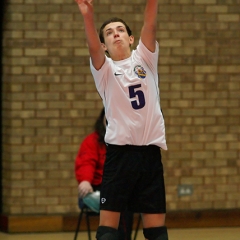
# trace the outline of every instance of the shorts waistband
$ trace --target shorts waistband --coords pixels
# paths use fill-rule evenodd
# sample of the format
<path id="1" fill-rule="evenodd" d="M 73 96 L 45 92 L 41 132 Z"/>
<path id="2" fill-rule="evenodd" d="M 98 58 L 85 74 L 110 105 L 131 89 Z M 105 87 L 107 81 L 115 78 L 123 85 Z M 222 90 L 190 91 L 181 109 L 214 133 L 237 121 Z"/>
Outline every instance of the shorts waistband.
<path id="1" fill-rule="evenodd" d="M 155 149 L 156 151 L 156 149 L 160 149 L 161 148 L 155 145 L 118 145 L 110 144 L 106 143 L 107 147 L 112 148 L 119 149 L 131 151 L 151 151 Z"/>

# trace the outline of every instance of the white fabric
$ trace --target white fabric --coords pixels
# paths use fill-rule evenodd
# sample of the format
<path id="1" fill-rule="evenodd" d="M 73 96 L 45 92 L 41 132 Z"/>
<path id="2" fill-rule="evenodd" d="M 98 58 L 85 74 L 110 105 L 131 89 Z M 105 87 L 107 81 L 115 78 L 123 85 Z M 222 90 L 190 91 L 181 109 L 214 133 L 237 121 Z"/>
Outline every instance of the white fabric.
<path id="1" fill-rule="evenodd" d="M 131 56 L 127 59 L 120 61 L 114 61 L 110 58 L 106 57 L 103 65 L 99 71 L 94 68 L 90 58 L 90 65 L 91 69 L 97 89 L 103 101 L 106 116 L 108 123 L 105 138 L 106 143 L 120 145 L 124 145 L 128 144 L 133 145 L 157 145 L 163 149 L 167 150 L 164 121 L 160 107 L 158 83 L 158 73 L 157 69 L 158 61 L 158 55 L 159 47 L 156 41 L 156 49 L 154 53 L 150 52 L 143 44 L 140 40 L 136 50 L 133 50 Z"/>

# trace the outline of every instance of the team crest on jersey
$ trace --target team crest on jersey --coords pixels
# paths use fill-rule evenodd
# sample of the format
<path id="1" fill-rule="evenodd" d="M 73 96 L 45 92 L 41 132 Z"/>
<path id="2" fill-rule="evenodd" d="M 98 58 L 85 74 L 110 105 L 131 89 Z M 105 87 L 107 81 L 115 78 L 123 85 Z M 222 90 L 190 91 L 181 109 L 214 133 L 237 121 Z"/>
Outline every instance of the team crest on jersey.
<path id="1" fill-rule="evenodd" d="M 138 77 L 139 78 L 144 79 L 146 76 L 146 71 L 144 69 L 141 65 L 138 65 L 134 67 L 134 71 Z"/>

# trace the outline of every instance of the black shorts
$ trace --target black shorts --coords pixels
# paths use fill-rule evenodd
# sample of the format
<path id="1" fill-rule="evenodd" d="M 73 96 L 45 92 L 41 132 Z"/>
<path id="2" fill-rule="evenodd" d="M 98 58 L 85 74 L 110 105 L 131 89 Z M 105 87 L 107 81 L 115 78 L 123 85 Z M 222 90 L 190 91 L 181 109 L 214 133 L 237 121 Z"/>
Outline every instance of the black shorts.
<path id="1" fill-rule="evenodd" d="M 101 187 L 100 206 L 100 210 L 106 210 L 120 212 L 127 210 L 134 212 L 147 213 L 165 213 L 166 209 L 165 190 L 163 174 L 163 166 L 161 160 L 161 155 L 160 148 L 154 145 L 146 146 L 138 146 L 126 145 L 122 146 L 114 145 L 108 145 L 107 148 L 106 160 L 104 166 L 103 179 Z"/>

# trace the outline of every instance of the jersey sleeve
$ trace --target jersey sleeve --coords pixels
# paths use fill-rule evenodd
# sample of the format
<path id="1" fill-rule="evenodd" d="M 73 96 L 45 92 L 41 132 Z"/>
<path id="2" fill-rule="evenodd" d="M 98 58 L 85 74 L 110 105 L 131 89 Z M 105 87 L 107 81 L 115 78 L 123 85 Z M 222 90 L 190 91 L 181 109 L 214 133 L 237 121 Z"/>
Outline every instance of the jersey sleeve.
<path id="1" fill-rule="evenodd" d="M 156 43 L 155 52 L 152 52 L 147 49 L 140 39 L 139 41 L 139 45 L 137 47 L 136 52 L 143 60 L 148 66 L 151 70 L 152 72 L 157 74 L 158 70 L 158 65 L 159 49 L 159 45 L 157 41 Z"/>
<path id="2" fill-rule="evenodd" d="M 106 55 L 105 57 L 105 61 L 102 67 L 98 70 L 95 69 L 92 63 L 91 58 L 90 59 L 90 67 L 95 83 L 97 89 L 102 99 L 104 99 L 104 95 L 103 97 L 105 87 L 106 87 L 108 79 L 106 76 L 108 75 L 111 68 L 111 64 L 110 60 Z"/>

